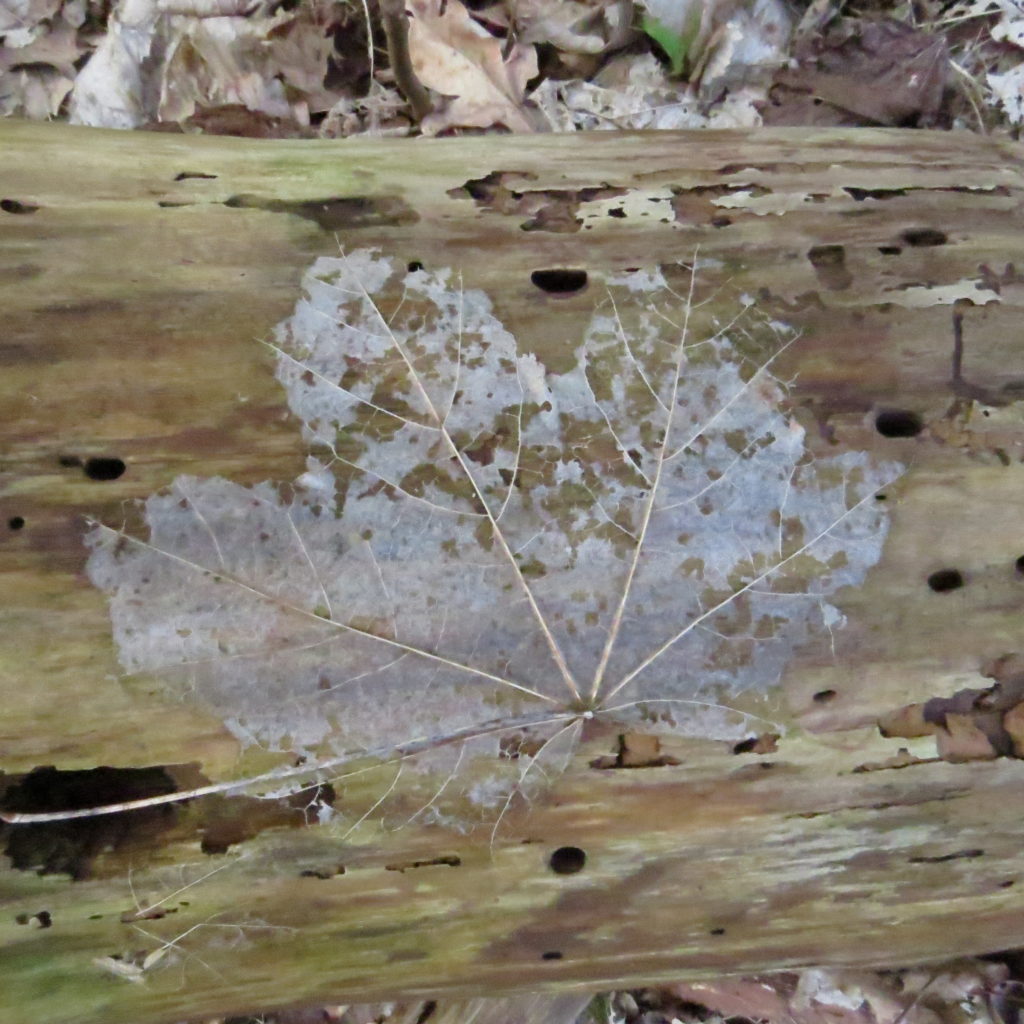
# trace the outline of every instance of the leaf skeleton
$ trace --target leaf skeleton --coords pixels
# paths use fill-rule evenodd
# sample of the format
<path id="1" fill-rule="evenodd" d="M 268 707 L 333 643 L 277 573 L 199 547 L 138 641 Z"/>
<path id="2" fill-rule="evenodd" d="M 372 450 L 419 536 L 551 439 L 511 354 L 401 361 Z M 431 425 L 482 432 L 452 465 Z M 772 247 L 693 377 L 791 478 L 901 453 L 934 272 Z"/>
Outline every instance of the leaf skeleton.
<path id="1" fill-rule="evenodd" d="M 800 643 L 843 622 L 829 598 L 843 587 L 859 585 L 881 554 L 887 519 L 873 496 L 901 471 L 855 450 L 824 458 L 811 452 L 772 367 L 796 340 L 794 332 L 730 293 L 719 263 L 697 257 L 676 269 L 686 288 L 674 289 L 661 269 L 611 274 L 590 320 L 571 343 L 510 335 L 482 291 L 466 289 L 453 271 L 399 270 L 374 250 L 361 250 L 314 262 L 293 312 L 268 343 L 290 406 L 312 450 L 304 472 L 289 486 L 242 486 L 221 478 L 182 477 L 143 504 L 147 538 L 95 523 L 88 534 L 90 579 L 109 596 L 114 639 L 126 674 L 160 679 L 169 696 L 199 702 L 244 744 L 302 756 L 303 763 L 179 792 L 82 810 L 2 815 L 10 823 L 60 820 L 253 789 L 293 792 L 365 758 L 443 764 L 446 750 L 491 759 L 496 780 L 465 791 L 480 806 L 504 809 L 542 757 L 572 748 L 585 721 L 599 717 L 633 728 L 733 739 L 738 715 L 726 702 L 742 692 L 766 693 L 777 683 Z M 527 732 L 536 739 L 510 772 L 501 738 Z"/>

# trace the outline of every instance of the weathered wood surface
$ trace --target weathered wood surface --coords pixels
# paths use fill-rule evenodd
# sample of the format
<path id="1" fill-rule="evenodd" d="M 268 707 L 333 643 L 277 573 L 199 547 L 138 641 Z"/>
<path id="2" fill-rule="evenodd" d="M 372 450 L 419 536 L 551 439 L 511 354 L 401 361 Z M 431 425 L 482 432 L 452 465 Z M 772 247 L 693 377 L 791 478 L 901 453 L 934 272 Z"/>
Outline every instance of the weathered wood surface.
<path id="1" fill-rule="evenodd" d="M 302 816 L 231 801 L 205 802 L 89 833 L 8 831 L 8 852 L 27 865 L 77 866 L 90 880 L 6 869 L 1 875 L 5 1021 L 159 1021 L 289 1003 L 618 985 L 818 963 L 893 964 L 1024 944 L 1019 850 L 1024 839 L 1019 759 L 881 766 L 902 745 L 927 758 L 935 743 L 881 738 L 876 718 L 906 704 L 989 684 L 992 659 L 1023 651 L 1021 537 L 1024 350 L 1020 340 L 1022 148 L 1008 143 L 942 133 L 781 131 L 347 143 L 273 142 L 122 133 L 0 122 L 0 281 L 3 285 L 0 547 L 0 766 L 9 776 L 44 764 L 66 769 L 179 765 L 178 776 L 218 778 L 237 769 L 238 747 L 218 721 L 119 678 L 102 596 L 84 579 L 83 516 L 119 522 L 125 500 L 150 495 L 184 471 L 247 482 L 294 479 L 305 453 L 259 340 L 293 307 L 300 273 L 319 255 L 371 244 L 403 261 L 460 267 L 467 287 L 484 287 L 509 329 L 541 346 L 558 347 L 593 306 L 602 270 L 690 260 L 695 250 L 723 261 L 723 280 L 804 333 L 784 357 L 799 415 L 820 453 L 864 447 L 909 466 L 887 495 L 893 521 L 883 560 L 862 588 L 839 601 L 849 626 L 805 650 L 775 699 L 755 709 L 791 726 L 772 754 L 739 753 L 708 742 L 679 747 L 680 767 L 595 771 L 587 761 L 615 741 L 599 737 L 550 800 L 507 822 L 492 849 L 489 828 L 465 837 L 414 826 L 394 834 L 297 827 Z M 180 943 L 192 959 L 156 965 L 139 984 L 114 976 L 95 960 L 151 950 L 204 921 Z M 229 861 L 231 865 L 168 902 L 177 911 L 160 920 L 121 921 L 133 905 L 126 870 L 143 905 Z M 534 269 L 586 268 L 592 288 L 555 298 L 530 283 Z M 882 437 L 875 424 L 885 409 L 920 418 L 915 437 Z M 563 844 L 585 849 L 588 864 L 576 875 L 553 874 L 547 860 Z M 89 458 L 122 459 L 127 470 L 115 480 L 90 479 Z M 966 585 L 943 593 L 928 588 L 930 573 L 958 569 Z M 32 927 L 43 909 L 53 925 Z"/>

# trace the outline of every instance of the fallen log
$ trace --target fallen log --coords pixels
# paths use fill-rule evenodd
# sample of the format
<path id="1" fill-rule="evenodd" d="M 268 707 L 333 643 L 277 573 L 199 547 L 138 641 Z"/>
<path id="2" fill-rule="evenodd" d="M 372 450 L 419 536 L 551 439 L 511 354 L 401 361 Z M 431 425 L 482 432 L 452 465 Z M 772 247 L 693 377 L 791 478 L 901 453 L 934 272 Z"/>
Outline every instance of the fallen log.
<path id="1" fill-rule="evenodd" d="M 805 432 L 810 461 L 854 450 L 904 467 L 883 492 L 889 527 L 879 564 L 833 598 L 846 625 L 803 642 L 773 692 L 739 706 L 785 728 L 753 730 L 746 741 L 658 740 L 597 728 L 550 794 L 462 834 L 416 819 L 401 830 L 316 824 L 316 795 L 276 803 L 230 794 L 77 821 L 5 824 L 9 868 L 3 870 L 4 1019 L 12 1021 L 160 1021 L 301 1003 L 593 989 L 812 965 L 915 963 L 1024 945 L 1020 890 L 1024 566 L 1018 522 L 1022 489 L 1024 354 L 1020 344 L 1022 151 L 1017 144 L 948 133 L 844 130 L 627 134 L 405 141 L 277 142 L 91 130 L 0 121 L 0 278 L 5 286 L 0 577 L 3 808 L 24 813 L 124 802 L 275 768 L 282 757 L 249 750 L 208 706 L 173 699 L 148 677 L 122 678 L 104 596 L 86 577 L 86 518 L 116 526 L 134 515 L 129 503 L 167 489 L 182 473 L 249 484 L 298 478 L 308 451 L 261 341 L 295 308 L 302 276 L 317 258 L 373 247 L 401 265 L 457 268 L 465 288 L 485 291 L 504 326 L 551 362 L 576 342 L 610 275 L 634 268 L 702 265 L 713 295 L 747 296 L 763 319 L 797 329 L 771 372 L 789 383 L 790 413 Z M 347 785 L 345 801 L 372 809 L 389 775 Z"/>

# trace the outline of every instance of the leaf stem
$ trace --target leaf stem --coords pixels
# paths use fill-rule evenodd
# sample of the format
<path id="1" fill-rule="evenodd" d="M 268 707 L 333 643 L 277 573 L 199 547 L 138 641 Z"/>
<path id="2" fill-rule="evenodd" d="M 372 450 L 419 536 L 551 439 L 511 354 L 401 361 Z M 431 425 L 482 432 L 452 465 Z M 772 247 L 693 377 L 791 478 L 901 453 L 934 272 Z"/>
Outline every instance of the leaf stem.
<path id="1" fill-rule="evenodd" d="M 181 802 L 209 795 L 232 793 L 258 785 L 308 777 L 364 759 L 380 759 L 385 763 L 403 760 L 424 752 L 485 736 L 533 726 L 574 719 L 576 715 L 568 713 L 536 712 L 510 719 L 497 719 L 475 724 L 449 733 L 420 738 L 399 744 L 367 750 L 348 751 L 335 757 L 296 766 L 270 771 L 238 780 L 215 783 L 185 791 L 163 794 L 88 808 L 47 812 L 22 812 L 0 811 L 0 820 L 10 824 L 33 824 L 95 817 Z"/>

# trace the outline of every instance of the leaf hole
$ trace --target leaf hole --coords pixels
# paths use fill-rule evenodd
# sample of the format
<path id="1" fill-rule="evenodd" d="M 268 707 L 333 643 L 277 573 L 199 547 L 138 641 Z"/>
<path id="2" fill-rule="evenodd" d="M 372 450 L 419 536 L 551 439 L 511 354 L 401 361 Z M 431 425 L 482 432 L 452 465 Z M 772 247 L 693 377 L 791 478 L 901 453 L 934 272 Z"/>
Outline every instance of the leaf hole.
<path id="1" fill-rule="evenodd" d="M 219 177 L 215 174 L 211 174 L 200 172 L 195 172 L 181 171 L 172 179 L 176 182 L 192 179 L 202 179 L 213 180 Z"/>
<path id="2" fill-rule="evenodd" d="M 98 481 L 108 481 L 117 479 L 125 473 L 126 465 L 122 459 L 110 457 L 92 457 L 87 459 L 83 467 L 86 476 L 90 479 Z"/>
<path id="3" fill-rule="evenodd" d="M 733 222 L 731 218 L 727 216 L 715 216 L 710 222 L 712 227 L 717 228 L 722 228 L 731 226 Z"/>
<path id="4" fill-rule="evenodd" d="M 930 574 L 927 579 L 928 587 L 936 593 L 944 593 L 958 589 L 964 586 L 965 581 L 961 571 L 950 568 L 936 571 Z"/>
<path id="5" fill-rule="evenodd" d="M 902 248 L 898 246 L 879 246 L 878 251 L 880 254 L 888 256 L 894 256 L 898 255 L 902 252 Z"/>
<path id="6" fill-rule="evenodd" d="M 21 530 L 25 524 L 25 518 L 19 515 L 9 517 L 8 526 L 10 530 L 15 531 Z"/>
<path id="7" fill-rule="evenodd" d="M 1003 889 L 1012 888 L 1015 884 L 1015 880 L 1009 879 L 999 883 L 999 888 Z"/>
<path id="8" fill-rule="evenodd" d="M 583 270 L 564 268 L 552 268 L 554 269 L 538 270 L 531 273 L 531 282 L 537 287 L 548 294 L 559 295 L 567 295 L 579 292 L 588 284 L 588 273 Z"/>
<path id="9" fill-rule="evenodd" d="M 886 437 L 899 438 L 916 436 L 924 429 L 924 422 L 921 416 L 913 411 L 893 409 L 879 412 L 875 420 L 875 427 L 879 434 Z"/>
<path id="10" fill-rule="evenodd" d="M 28 203 L 24 203 L 10 198 L 6 198 L 0 201 L 0 210 L 10 214 L 31 214 L 35 212 L 39 209 L 38 205 Z"/>
<path id="11" fill-rule="evenodd" d="M 943 245 L 948 242 L 948 236 L 940 230 L 932 228 L 912 228 L 903 232 L 900 237 L 908 245 L 912 247 L 931 247 Z"/>
<path id="12" fill-rule="evenodd" d="M 407 273 L 414 273 L 424 269 L 424 264 L 418 260 L 414 260 L 407 263 Z"/>
<path id="13" fill-rule="evenodd" d="M 834 700 L 837 695 L 837 691 L 833 689 L 824 689 L 813 694 L 812 699 L 814 703 L 821 704 L 825 704 Z"/>
<path id="14" fill-rule="evenodd" d="M 710 934 L 718 936 L 726 934 L 726 929 L 723 927 L 717 927 L 710 930 Z"/>
<path id="15" fill-rule="evenodd" d="M 554 873 L 563 875 L 574 874 L 582 870 L 586 862 L 586 852 L 580 848 L 573 846 L 565 846 L 557 849 L 552 853 L 548 864 Z"/>
<path id="16" fill-rule="evenodd" d="M 561 960 L 563 958 L 563 954 L 559 951 L 549 951 L 542 954 L 541 959 L 547 961 Z"/>

